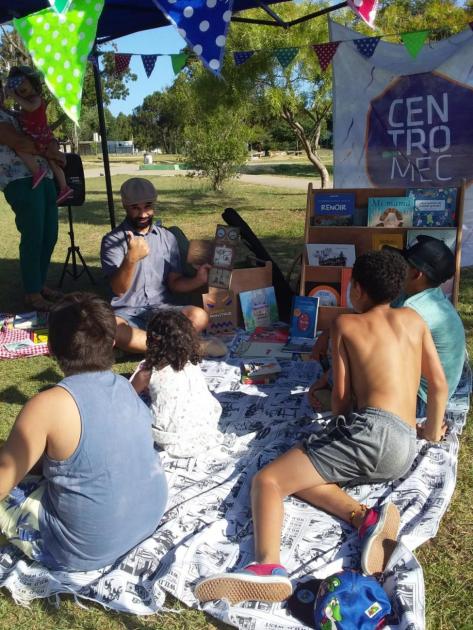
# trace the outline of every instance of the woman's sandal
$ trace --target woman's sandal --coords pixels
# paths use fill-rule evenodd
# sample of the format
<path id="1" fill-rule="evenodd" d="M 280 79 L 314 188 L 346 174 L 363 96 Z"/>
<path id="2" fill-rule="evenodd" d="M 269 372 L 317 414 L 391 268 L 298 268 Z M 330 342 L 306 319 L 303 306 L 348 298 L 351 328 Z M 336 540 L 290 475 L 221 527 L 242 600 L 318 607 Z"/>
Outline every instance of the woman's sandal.
<path id="1" fill-rule="evenodd" d="M 53 302 L 46 299 L 40 294 L 32 296 L 25 296 L 24 302 L 27 307 L 37 311 L 44 312 L 49 312 L 53 306 Z"/>
<path id="2" fill-rule="evenodd" d="M 41 292 L 42 297 L 51 302 L 55 302 L 61 300 L 64 296 L 65 294 L 61 291 L 52 289 L 48 287 L 44 287 Z"/>

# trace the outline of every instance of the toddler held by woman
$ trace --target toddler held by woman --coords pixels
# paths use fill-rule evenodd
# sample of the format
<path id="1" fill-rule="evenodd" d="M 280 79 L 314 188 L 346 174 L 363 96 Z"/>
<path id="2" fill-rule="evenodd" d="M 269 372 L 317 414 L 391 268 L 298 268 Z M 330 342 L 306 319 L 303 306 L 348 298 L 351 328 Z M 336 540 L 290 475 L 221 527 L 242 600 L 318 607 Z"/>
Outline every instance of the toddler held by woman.
<path id="1" fill-rule="evenodd" d="M 47 159 L 59 188 L 59 193 L 55 203 L 60 203 L 73 196 L 73 189 L 68 186 L 62 166 L 63 160 L 63 155 L 57 147 L 57 142 L 48 124 L 46 109 L 47 105 L 42 96 L 42 87 L 40 75 L 28 66 L 11 67 L 7 81 L 7 87 L 6 94 L 12 98 L 21 108 L 18 117 L 19 122 L 23 132 L 31 137 L 35 142 L 39 154 L 45 157 L 48 151 Z M 17 153 L 31 172 L 33 177 L 32 188 L 36 188 L 48 172 L 39 165 L 34 155 L 23 153 Z M 55 148 L 58 155 L 57 162 L 51 155 Z"/>
<path id="2" fill-rule="evenodd" d="M 224 436 L 217 428 L 222 409 L 220 404 L 209 391 L 199 364 L 201 359 L 199 338 L 189 319 L 178 310 L 159 310 L 149 322 L 147 330 L 147 348 L 143 366 L 133 377 L 131 383 L 139 394 L 148 388 L 151 400 L 151 409 L 154 417 L 153 434 L 156 443 L 174 457 L 196 457 L 223 441 Z"/>

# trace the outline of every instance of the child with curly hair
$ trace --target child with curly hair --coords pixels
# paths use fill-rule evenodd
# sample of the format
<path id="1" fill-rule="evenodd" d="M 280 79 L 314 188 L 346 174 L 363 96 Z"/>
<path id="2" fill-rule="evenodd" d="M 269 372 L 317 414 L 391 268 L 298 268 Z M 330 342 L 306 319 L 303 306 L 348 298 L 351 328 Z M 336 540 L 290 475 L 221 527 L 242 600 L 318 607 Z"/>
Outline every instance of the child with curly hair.
<path id="1" fill-rule="evenodd" d="M 151 409 L 154 417 L 153 432 L 155 442 L 173 457 L 195 457 L 223 441 L 223 435 L 217 428 L 222 409 L 220 404 L 209 391 L 199 364 L 201 359 L 199 338 L 190 320 L 180 310 L 158 310 L 149 323 L 147 330 L 147 348 L 142 368 L 133 376 L 131 383 L 139 394 L 148 388 L 151 400 Z"/>
<path id="2" fill-rule="evenodd" d="M 63 168 L 62 169 L 63 156 L 57 147 L 57 142 L 49 126 L 46 113 L 47 104 L 42 96 L 42 85 L 40 75 L 28 66 L 11 67 L 7 81 L 6 94 L 12 98 L 21 108 L 18 117 L 23 132 L 32 137 L 40 155 L 45 156 L 48 151 L 48 163 L 53 173 L 59 189 L 56 203 L 61 203 L 73 196 L 73 189 L 68 186 Z M 32 174 L 32 189 L 36 188 L 47 174 L 47 170 L 38 164 L 35 156 L 23 152 L 18 154 Z M 51 154 L 57 148 L 58 160 L 50 159 Z"/>

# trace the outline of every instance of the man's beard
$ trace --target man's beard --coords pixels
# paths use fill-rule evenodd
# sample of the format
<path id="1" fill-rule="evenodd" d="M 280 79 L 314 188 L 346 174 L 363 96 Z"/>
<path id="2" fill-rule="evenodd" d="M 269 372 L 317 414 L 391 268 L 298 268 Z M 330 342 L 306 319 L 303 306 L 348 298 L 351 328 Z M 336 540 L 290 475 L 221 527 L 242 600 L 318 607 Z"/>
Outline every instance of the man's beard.
<path id="1" fill-rule="evenodd" d="M 130 218 L 128 219 L 129 221 L 135 229 L 142 229 L 150 227 L 152 223 L 153 219 L 153 215 L 151 215 L 145 220 L 137 218 L 132 219 Z"/>

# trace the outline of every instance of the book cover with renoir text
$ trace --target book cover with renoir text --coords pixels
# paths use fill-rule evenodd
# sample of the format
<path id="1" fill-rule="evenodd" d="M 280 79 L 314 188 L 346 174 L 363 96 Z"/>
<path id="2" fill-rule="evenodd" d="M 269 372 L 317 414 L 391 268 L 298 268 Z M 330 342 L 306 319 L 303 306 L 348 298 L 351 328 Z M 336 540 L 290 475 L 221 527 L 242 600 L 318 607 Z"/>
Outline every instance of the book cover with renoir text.
<path id="1" fill-rule="evenodd" d="M 343 226 L 352 225 L 355 206 L 355 193 L 321 193 L 317 192 L 314 196 L 314 215 L 311 222 L 315 225 L 338 226 Z"/>
<path id="2" fill-rule="evenodd" d="M 371 227 L 397 228 L 406 227 L 412 227 L 414 206 L 414 199 L 411 197 L 370 197 L 368 200 L 368 218 L 367 225 Z"/>

